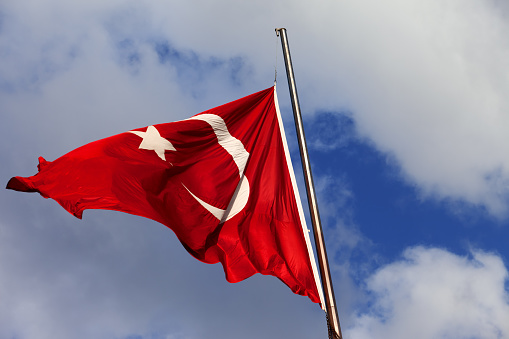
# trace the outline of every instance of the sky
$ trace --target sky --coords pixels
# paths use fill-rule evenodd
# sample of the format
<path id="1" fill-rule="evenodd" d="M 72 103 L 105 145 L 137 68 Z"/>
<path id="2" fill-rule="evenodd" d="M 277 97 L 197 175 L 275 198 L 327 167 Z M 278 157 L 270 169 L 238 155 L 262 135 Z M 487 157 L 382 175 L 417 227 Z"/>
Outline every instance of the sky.
<path id="1" fill-rule="evenodd" d="M 509 338 L 509 162 L 509 3 L 502 0 L 317 0 L 235 1 L 113 0 L 109 1 L 7 0 L 0 2 L 0 178 L 6 184 L 10 177 L 35 175 L 39 155 L 50 161 L 86 143 L 140 127 L 178 120 L 272 86 L 276 70 L 278 97 L 301 194 L 305 196 L 281 47 L 274 28 L 286 26 L 288 36 L 341 324 L 345 339 L 390 338 Z M 295 295 L 275 277 L 257 275 L 237 284 L 226 283 L 221 266 L 204 264 L 191 257 L 168 228 L 151 220 L 111 211 L 87 210 L 79 221 L 53 201 L 31 194 L 0 190 L 0 339 L 65 339 L 326 338 L 324 311 L 304 297 Z"/>

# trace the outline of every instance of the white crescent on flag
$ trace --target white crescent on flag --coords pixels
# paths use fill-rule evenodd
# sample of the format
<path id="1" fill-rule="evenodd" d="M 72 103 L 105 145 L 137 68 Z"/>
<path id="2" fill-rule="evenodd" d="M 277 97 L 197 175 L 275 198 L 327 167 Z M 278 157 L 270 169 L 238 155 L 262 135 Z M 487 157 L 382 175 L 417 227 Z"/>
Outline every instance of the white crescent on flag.
<path id="1" fill-rule="evenodd" d="M 220 116 L 212 114 L 202 114 L 192 117 L 186 120 L 200 120 L 208 123 L 212 128 L 218 140 L 218 142 L 232 157 L 239 170 L 240 181 L 229 204 L 228 208 L 224 210 L 211 205 L 205 202 L 199 198 L 183 185 L 195 199 L 208 211 L 213 215 L 222 223 L 230 219 L 243 210 L 246 205 L 249 198 L 250 189 L 248 180 L 244 174 L 244 171 L 249 155 L 241 141 L 234 137 L 230 134 L 224 121 Z"/>
<path id="2" fill-rule="evenodd" d="M 240 180 L 227 209 L 223 210 L 207 203 L 194 194 L 183 184 L 183 185 L 197 202 L 198 202 L 222 223 L 230 219 L 244 209 L 249 197 L 249 193 L 250 189 L 248 179 L 244 176 L 244 171 L 249 155 L 241 141 L 231 135 L 224 121 L 220 116 L 212 114 L 201 114 L 185 120 L 200 120 L 209 124 L 212 128 L 217 138 L 219 144 L 232 156 L 233 160 L 238 167 Z M 134 131 L 129 132 L 139 136 L 143 139 L 139 147 L 141 149 L 154 150 L 160 158 L 164 161 L 166 160 L 164 155 L 166 150 L 176 151 L 170 141 L 160 136 L 159 131 L 153 126 L 148 126 L 146 132 Z"/>

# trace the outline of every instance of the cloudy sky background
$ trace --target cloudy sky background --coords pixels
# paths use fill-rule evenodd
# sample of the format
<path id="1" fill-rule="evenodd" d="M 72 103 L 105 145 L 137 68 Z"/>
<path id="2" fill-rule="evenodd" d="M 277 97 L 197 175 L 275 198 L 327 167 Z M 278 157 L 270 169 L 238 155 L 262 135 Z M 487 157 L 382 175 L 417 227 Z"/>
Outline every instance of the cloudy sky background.
<path id="1" fill-rule="evenodd" d="M 11 176 L 35 174 L 38 155 L 50 161 L 88 142 L 139 127 L 181 119 L 271 86 L 277 67 L 279 99 L 296 170 L 300 167 L 280 43 L 273 28 L 287 27 L 333 277 L 345 338 L 509 338 L 509 292 L 507 240 L 509 236 L 509 7 L 506 1 L 476 0 L 305 1 L 125 1 L 8 0 L 0 2 L 0 178 L 6 183 Z M 150 220 L 110 211 L 87 211 L 80 222 L 55 203 L 35 195 L 4 190 L 0 194 L 0 338 L 88 338 L 150 339 L 169 338 L 326 338 L 324 313 L 306 298 L 295 295 L 277 279 L 257 275 L 239 284 L 226 283 L 221 266 L 200 264 L 185 251 L 169 229 Z"/>

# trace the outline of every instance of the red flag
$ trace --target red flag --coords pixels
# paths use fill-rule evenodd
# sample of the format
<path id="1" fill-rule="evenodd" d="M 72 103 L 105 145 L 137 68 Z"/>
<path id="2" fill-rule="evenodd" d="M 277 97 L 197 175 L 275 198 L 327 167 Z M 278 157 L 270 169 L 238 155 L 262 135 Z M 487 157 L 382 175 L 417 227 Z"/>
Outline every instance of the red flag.
<path id="1" fill-rule="evenodd" d="M 141 128 L 90 143 L 72 151 L 52 162 L 39 158 L 39 173 L 31 177 L 13 177 L 6 188 L 28 192 L 39 192 L 44 198 L 52 198 L 79 219 L 85 209 L 107 209 L 121 211 L 153 219 L 171 228 L 190 254 L 206 263 L 222 263 L 228 282 L 237 282 L 259 273 L 278 277 L 295 293 L 308 296 L 313 302 L 320 303 L 318 278 L 300 202 L 275 95 L 273 87 L 201 113 L 185 120 Z"/>

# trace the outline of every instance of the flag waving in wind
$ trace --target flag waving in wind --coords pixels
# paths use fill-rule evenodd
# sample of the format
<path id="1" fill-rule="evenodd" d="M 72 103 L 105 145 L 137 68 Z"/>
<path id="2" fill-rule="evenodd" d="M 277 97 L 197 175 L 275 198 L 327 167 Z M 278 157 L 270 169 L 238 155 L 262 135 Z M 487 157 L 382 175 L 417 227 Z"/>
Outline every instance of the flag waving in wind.
<path id="1" fill-rule="evenodd" d="M 31 177 L 13 177 L 6 188 L 28 192 L 39 192 L 44 198 L 52 198 L 68 211 L 80 219 L 85 209 L 107 209 L 125 212 L 153 219 L 172 229 L 188 252 L 201 261 L 208 263 L 221 262 L 228 282 L 238 282 L 257 273 L 276 276 L 298 294 L 307 296 L 314 302 L 321 303 L 321 289 L 305 223 L 277 103 L 275 88 L 271 87 L 233 102 L 211 109 L 185 120 L 137 129 L 87 144 L 68 153 L 52 162 L 39 158 L 39 173 Z"/>

